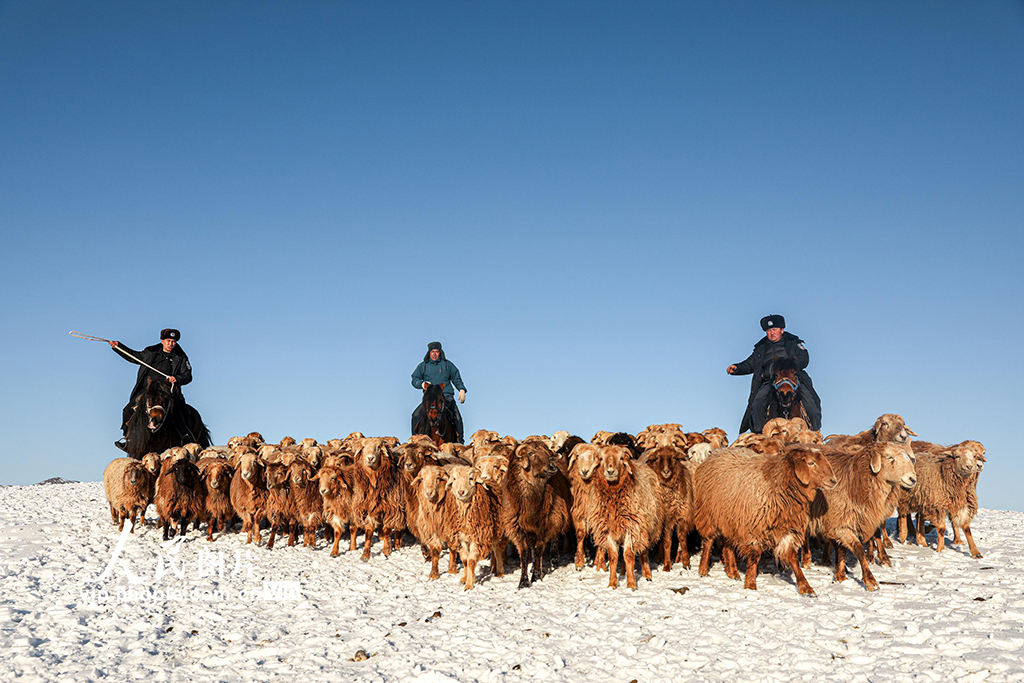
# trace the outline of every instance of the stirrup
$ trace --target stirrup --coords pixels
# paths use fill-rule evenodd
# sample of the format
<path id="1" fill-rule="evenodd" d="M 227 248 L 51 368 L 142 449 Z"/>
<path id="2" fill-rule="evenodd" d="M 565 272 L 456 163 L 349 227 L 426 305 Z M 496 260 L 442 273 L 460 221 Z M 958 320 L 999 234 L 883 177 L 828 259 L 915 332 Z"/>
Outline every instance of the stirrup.
<path id="1" fill-rule="evenodd" d="M 123 436 L 122 438 L 114 442 L 115 447 L 127 453 L 127 441 Z"/>

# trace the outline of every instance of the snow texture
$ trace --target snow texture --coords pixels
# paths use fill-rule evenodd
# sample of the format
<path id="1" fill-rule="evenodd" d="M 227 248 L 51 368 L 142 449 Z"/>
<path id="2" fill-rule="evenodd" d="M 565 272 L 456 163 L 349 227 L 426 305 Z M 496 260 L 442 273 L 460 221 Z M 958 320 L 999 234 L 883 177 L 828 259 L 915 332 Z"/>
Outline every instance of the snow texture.
<path id="1" fill-rule="evenodd" d="M 110 521 L 101 483 L 0 488 L 0 680 L 245 681 L 300 675 L 300 680 L 421 681 L 794 681 L 1024 681 L 1024 514 L 982 509 L 972 526 L 984 559 L 974 561 L 961 546 L 938 554 L 931 548 L 898 545 L 891 553 L 894 567 L 875 570 L 882 589 L 866 593 L 852 558 L 848 581 L 833 584 L 830 569 L 815 563 L 806 574 L 819 597 L 800 597 L 789 573 L 775 574 L 772 559 L 763 559 L 756 593 L 725 577 L 718 562 L 707 579 L 678 565 L 668 574 L 655 568 L 653 582 L 640 581 L 639 591 L 607 589 L 607 574 L 561 565 L 529 589 L 519 590 L 515 559 L 506 578 L 482 578 L 474 591 L 464 592 L 454 574 L 428 583 L 429 566 L 409 543 L 386 559 L 378 542 L 368 564 L 349 552 L 332 559 L 321 537 L 316 551 L 280 544 L 272 550 L 244 545 L 245 536 L 237 531 L 210 543 L 191 529 L 183 542 L 163 543 L 156 527 L 142 528 L 126 540 L 115 562 L 110 562 L 121 537 Z"/>

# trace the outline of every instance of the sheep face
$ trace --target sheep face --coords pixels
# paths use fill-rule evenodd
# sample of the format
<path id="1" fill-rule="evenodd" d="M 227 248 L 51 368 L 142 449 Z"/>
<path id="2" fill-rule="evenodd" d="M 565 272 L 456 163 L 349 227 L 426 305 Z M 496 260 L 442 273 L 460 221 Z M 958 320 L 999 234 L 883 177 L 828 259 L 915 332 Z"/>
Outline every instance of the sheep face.
<path id="1" fill-rule="evenodd" d="M 658 447 L 646 455 L 646 464 L 653 469 L 661 481 L 667 484 L 673 479 L 678 471 L 680 458 L 685 457 L 682 452 L 670 447 Z"/>
<path id="2" fill-rule="evenodd" d="M 140 461 L 132 461 L 128 462 L 124 474 L 124 479 L 127 484 L 132 487 L 138 486 L 145 478 L 148 472 L 144 464 Z"/>
<path id="3" fill-rule="evenodd" d="M 254 431 L 249 433 L 246 437 L 250 442 L 257 446 L 261 445 L 265 443 L 264 437 L 258 431 Z"/>
<path id="4" fill-rule="evenodd" d="M 279 446 L 282 448 L 295 445 L 296 441 L 293 437 L 289 436 L 284 436 L 279 443 Z"/>
<path id="5" fill-rule="evenodd" d="M 149 453 L 144 456 L 141 461 L 149 473 L 156 476 L 160 470 L 160 456 L 156 453 Z"/>
<path id="6" fill-rule="evenodd" d="M 712 444 L 708 443 L 701 443 L 690 447 L 687 451 L 687 458 L 696 465 L 699 465 L 707 459 L 713 450 Z"/>
<path id="7" fill-rule="evenodd" d="M 311 465 L 315 468 L 320 465 L 324 454 L 322 447 L 318 445 L 313 445 L 315 446 L 304 447 L 301 453 L 303 458 Z"/>
<path id="8" fill-rule="evenodd" d="M 711 444 L 713 448 L 721 448 L 728 445 L 727 433 L 720 428 L 711 428 L 702 432 L 707 442 Z"/>
<path id="9" fill-rule="evenodd" d="M 808 498 L 813 498 L 815 491 L 820 488 L 831 489 L 835 488 L 838 482 L 831 464 L 823 451 L 818 449 L 801 446 L 788 451 L 783 455 L 793 463 L 794 473 L 799 482 L 807 488 Z"/>
<path id="10" fill-rule="evenodd" d="M 281 463 L 269 463 L 266 467 L 266 484 L 268 490 L 279 490 L 285 487 L 288 483 L 288 467 Z"/>
<path id="11" fill-rule="evenodd" d="M 211 464 L 206 470 L 205 477 L 208 487 L 214 490 L 221 491 L 227 491 L 230 484 L 233 473 L 231 466 L 227 462 Z"/>
<path id="12" fill-rule="evenodd" d="M 380 438 L 364 439 L 360 454 L 362 463 L 367 469 L 376 471 L 382 467 L 385 461 L 390 458 L 390 452 L 386 443 Z"/>
<path id="13" fill-rule="evenodd" d="M 584 481 L 589 481 L 600 466 L 600 448 L 592 444 L 581 443 L 576 445 L 571 452 L 569 461 L 570 467 L 574 468 L 580 479 Z"/>
<path id="14" fill-rule="evenodd" d="M 475 465 L 480 475 L 480 482 L 488 486 L 493 489 L 500 487 L 508 470 L 509 461 L 505 456 L 483 456 L 478 459 Z"/>
<path id="15" fill-rule="evenodd" d="M 292 485 L 298 488 L 304 488 L 314 475 L 314 470 L 313 466 L 304 460 L 299 459 L 292 463 L 289 469 L 290 480 Z"/>
<path id="16" fill-rule="evenodd" d="M 421 496 L 430 503 L 435 505 L 443 501 L 447 491 L 449 478 L 444 469 L 438 466 L 429 465 L 422 468 L 414 481 L 414 486 Z"/>
<path id="17" fill-rule="evenodd" d="M 870 463 L 871 471 L 893 485 L 898 485 L 908 490 L 914 487 L 917 481 L 916 473 L 913 462 L 902 444 L 890 443 L 881 443 L 873 453 Z"/>
<path id="18" fill-rule="evenodd" d="M 238 469 L 243 480 L 251 482 L 256 478 L 259 468 L 263 467 L 263 464 L 255 453 L 247 452 L 241 455 Z"/>
<path id="19" fill-rule="evenodd" d="M 548 478 L 554 475 L 558 470 L 553 455 L 548 447 L 541 441 L 528 441 L 519 445 L 515 450 L 514 455 L 523 472 L 534 478 Z"/>
<path id="20" fill-rule="evenodd" d="M 190 489 L 194 489 L 198 484 L 200 477 L 198 469 L 196 466 L 187 460 L 182 459 L 174 462 L 170 467 L 170 471 L 173 475 L 177 484 L 181 487 Z"/>
<path id="21" fill-rule="evenodd" d="M 600 473 L 609 484 L 616 485 L 622 480 L 632 475 L 633 467 L 630 450 L 622 446 L 603 446 L 601 450 L 601 460 Z"/>
<path id="22" fill-rule="evenodd" d="M 980 447 L 979 442 L 967 442 L 954 446 L 951 450 L 951 454 L 954 460 L 956 469 L 960 476 L 965 478 L 981 471 L 982 463 L 975 448 L 968 444 L 975 444 Z"/>
<path id="23" fill-rule="evenodd" d="M 911 436 L 916 436 L 918 435 L 906 426 L 903 418 L 897 414 L 883 414 L 876 421 L 872 430 L 876 441 L 883 442 L 891 442 L 901 444 L 909 442 Z"/>
<path id="24" fill-rule="evenodd" d="M 415 476 L 427 463 L 427 453 L 432 452 L 436 452 L 436 448 L 432 442 L 429 448 L 418 442 L 413 443 L 408 443 L 400 447 L 400 451 L 395 452 L 399 453 L 398 462 L 402 470 L 411 476 Z"/>
<path id="25" fill-rule="evenodd" d="M 350 486 L 346 480 L 344 472 L 340 467 L 336 467 L 329 465 L 324 465 L 319 472 L 312 477 L 319 481 L 319 491 L 321 496 L 326 499 L 338 497 L 343 491 L 350 490 Z"/>
<path id="26" fill-rule="evenodd" d="M 449 477 L 447 485 L 459 502 L 466 504 L 471 501 L 475 493 L 476 485 L 478 474 L 477 470 L 473 467 L 462 465 L 458 465 L 450 468 L 448 473 Z"/>

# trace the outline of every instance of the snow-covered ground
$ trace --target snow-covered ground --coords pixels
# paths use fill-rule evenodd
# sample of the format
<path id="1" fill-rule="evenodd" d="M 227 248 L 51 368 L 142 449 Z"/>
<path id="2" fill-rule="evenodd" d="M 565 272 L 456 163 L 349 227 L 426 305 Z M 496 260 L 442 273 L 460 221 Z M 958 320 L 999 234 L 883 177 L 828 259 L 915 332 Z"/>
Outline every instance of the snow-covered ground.
<path id="1" fill-rule="evenodd" d="M 164 546 L 158 529 L 146 528 L 129 537 L 111 564 L 120 537 L 110 520 L 100 482 L 0 488 L 0 680 L 182 680 L 249 681 L 299 674 L 302 680 L 419 681 L 789 681 L 1024 681 L 1024 513 L 981 510 L 972 528 L 984 559 L 975 561 L 959 546 L 938 554 L 932 549 L 898 545 L 891 553 L 894 567 L 874 569 L 881 590 L 865 592 L 855 562 L 843 584 L 832 583 L 830 569 L 814 564 L 806 574 L 819 597 L 799 597 L 789 574 L 772 574 L 773 561 L 764 559 L 756 593 L 725 577 L 718 563 L 706 579 L 678 565 L 669 574 L 655 568 L 653 582 L 640 581 L 639 591 L 607 589 L 607 574 L 561 566 L 529 589 L 519 590 L 516 562 L 505 578 L 480 580 L 475 590 L 466 593 L 452 574 L 430 583 L 419 550 L 408 546 L 384 559 L 378 542 L 368 564 L 350 552 L 333 559 L 321 538 L 317 550 L 281 545 L 272 550 L 244 545 L 244 534 L 234 533 L 210 543 L 191 529 L 185 541 Z"/>

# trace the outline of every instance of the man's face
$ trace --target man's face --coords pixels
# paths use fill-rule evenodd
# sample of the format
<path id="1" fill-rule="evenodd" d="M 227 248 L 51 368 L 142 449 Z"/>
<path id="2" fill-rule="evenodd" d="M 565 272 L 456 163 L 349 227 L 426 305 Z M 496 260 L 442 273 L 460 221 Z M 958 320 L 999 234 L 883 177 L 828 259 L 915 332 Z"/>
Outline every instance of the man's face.
<path id="1" fill-rule="evenodd" d="M 429 352 L 429 357 L 431 361 L 437 361 L 440 357 L 441 351 L 438 349 L 431 349 Z"/>
<path id="2" fill-rule="evenodd" d="M 177 343 L 175 339 L 166 338 L 161 340 L 162 347 L 165 353 L 169 353 L 173 351 Z"/>
<path id="3" fill-rule="evenodd" d="M 766 331 L 766 335 L 771 342 L 778 342 L 781 338 L 785 329 L 783 328 L 772 327 L 774 328 L 770 328 Z"/>

